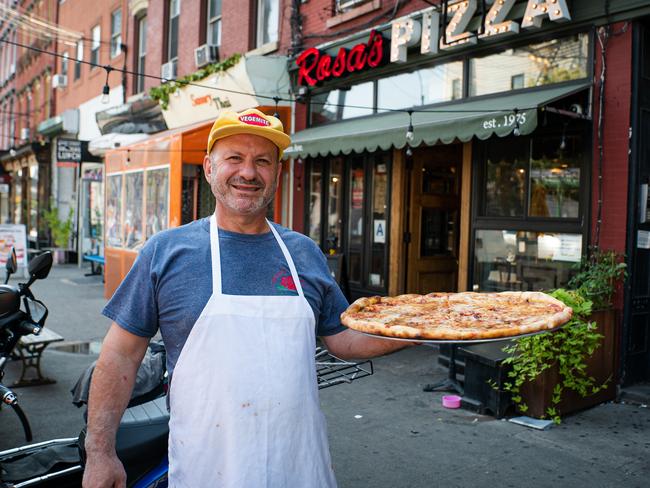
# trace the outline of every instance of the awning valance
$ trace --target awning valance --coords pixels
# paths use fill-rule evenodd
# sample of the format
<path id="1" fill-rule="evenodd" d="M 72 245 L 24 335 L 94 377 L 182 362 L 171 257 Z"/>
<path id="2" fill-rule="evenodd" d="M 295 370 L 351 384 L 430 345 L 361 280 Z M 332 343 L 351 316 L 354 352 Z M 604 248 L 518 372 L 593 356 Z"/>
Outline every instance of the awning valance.
<path id="1" fill-rule="evenodd" d="M 410 145 L 414 147 L 423 144 L 450 143 L 457 139 L 464 142 L 474 137 L 484 140 L 495 134 L 501 137 L 508 135 L 518 126 L 521 135 L 529 134 L 537 127 L 537 114 L 538 108 L 589 87 L 590 83 L 584 82 L 494 97 L 451 103 L 434 107 L 425 112 L 413 112 L 412 117 L 414 132 Z M 406 134 L 410 119 L 406 112 L 391 112 L 361 119 L 353 119 L 304 130 L 292 135 L 292 144 L 284 153 L 291 157 L 311 157 L 344 154 L 367 151 L 386 150 L 392 147 L 402 148 L 407 144 Z"/>

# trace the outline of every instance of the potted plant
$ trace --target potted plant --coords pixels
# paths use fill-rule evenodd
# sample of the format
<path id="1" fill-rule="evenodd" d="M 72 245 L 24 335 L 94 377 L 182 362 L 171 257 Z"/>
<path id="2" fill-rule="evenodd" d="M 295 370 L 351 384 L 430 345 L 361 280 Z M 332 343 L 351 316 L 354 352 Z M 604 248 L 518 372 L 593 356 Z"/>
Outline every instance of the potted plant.
<path id="1" fill-rule="evenodd" d="M 549 417 L 559 423 L 561 416 L 614 398 L 616 393 L 616 376 L 618 341 L 619 334 L 613 302 L 614 293 L 618 285 L 625 276 L 625 265 L 621 256 L 612 251 L 593 249 L 589 257 L 582 260 L 577 267 L 577 272 L 569 283 L 571 290 L 558 289 L 550 294 L 572 308 L 574 313 L 571 321 L 561 329 L 550 333 L 522 338 L 504 349 L 510 356 L 503 362 L 512 366 L 504 389 L 512 394 L 512 399 L 519 411 L 531 416 L 541 418 Z"/>
<path id="2" fill-rule="evenodd" d="M 43 217 L 50 231 L 52 240 L 55 247 L 54 252 L 54 261 L 57 263 L 65 263 L 65 252 L 69 245 L 69 241 L 72 230 L 74 210 L 71 206 L 68 214 L 68 218 L 64 221 L 59 218 L 59 212 L 57 207 L 51 201 L 50 208 L 43 211 Z"/>

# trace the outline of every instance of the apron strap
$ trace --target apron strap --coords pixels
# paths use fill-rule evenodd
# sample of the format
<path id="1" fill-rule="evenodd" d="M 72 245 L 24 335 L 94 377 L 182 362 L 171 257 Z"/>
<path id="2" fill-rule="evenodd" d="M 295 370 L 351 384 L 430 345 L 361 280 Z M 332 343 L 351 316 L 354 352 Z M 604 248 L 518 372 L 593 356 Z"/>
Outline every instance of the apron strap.
<path id="1" fill-rule="evenodd" d="M 291 272 L 292 278 L 298 292 L 299 296 L 304 297 L 304 294 L 296 268 L 292 258 L 285 244 L 272 224 L 266 219 L 268 225 L 275 237 L 281 249 L 289 267 Z"/>
<path id="2" fill-rule="evenodd" d="M 210 218 L 210 241 L 212 265 L 212 277 L 213 295 L 222 295 L 221 269 L 220 252 L 219 245 L 218 226 L 215 213 L 214 212 Z"/>
<path id="3" fill-rule="evenodd" d="M 218 226 L 215 212 L 210 218 L 210 239 L 212 266 L 212 282 L 214 295 L 222 295 L 222 280 Z M 300 281 L 298 273 L 293 260 L 285 244 L 272 224 L 266 219 L 267 224 L 271 230 L 281 250 L 288 265 L 299 296 L 304 297 L 304 293 Z"/>

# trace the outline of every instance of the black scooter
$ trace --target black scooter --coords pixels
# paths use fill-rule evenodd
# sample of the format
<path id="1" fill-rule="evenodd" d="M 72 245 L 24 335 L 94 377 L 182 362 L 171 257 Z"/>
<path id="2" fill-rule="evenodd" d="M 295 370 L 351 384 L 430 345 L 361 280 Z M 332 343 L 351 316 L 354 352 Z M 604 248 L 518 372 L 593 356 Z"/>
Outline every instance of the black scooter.
<path id="1" fill-rule="evenodd" d="M 28 270 L 30 277 L 27 283 L 20 283 L 15 287 L 8 284 L 9 276 L 17 271 L 16 251 L 12 248 L 7 260 L 5 284 L 0 285 L 0 400 L 5 404 L 11 406 L 20 419 L 28 443 L 32 438 L 31 428 L 26 416 L 18 404 L 16 396 L 10 389 L 1 383 L 4 373 L 4 368 L 21 337 L 31 334 L 38 335 L 44 326 L 48 313 L 48 308 L 31 293 L 30 286 L 38 279 L 43 279 L 47 277 L 52 265 L 52 254 L 48 252 L 39 255 L 29 263 Z"/>

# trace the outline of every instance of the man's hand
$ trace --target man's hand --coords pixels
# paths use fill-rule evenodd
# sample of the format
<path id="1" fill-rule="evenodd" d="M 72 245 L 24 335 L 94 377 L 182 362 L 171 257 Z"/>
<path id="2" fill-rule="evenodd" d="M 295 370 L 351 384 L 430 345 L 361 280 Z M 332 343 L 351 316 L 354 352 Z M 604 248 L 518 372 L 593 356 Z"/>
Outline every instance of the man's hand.
<path id="1" fill-rule="evenodd" d="M 115 453 L 106 453 L 87 451 L 87 459 L 84 472 L 82 484 L 83 488 L 126 488 L 126 473 L 122 464 Z"/>
<path id="2" fill-rule="evenodd" d="M 114 323 L 105 337 L 100 355 L 93 373 L 89 396 L 88 409 L 87 436 L 85 442 L 87 460 L 83 480 L 83 488 L 124 488 L 126 484 L 126 476 L 124 468 L 116 455 L 115 442 L 117 429 L 132 392 L 138 368 L 147 348 L 149 339 L 131 334 Z"/>

